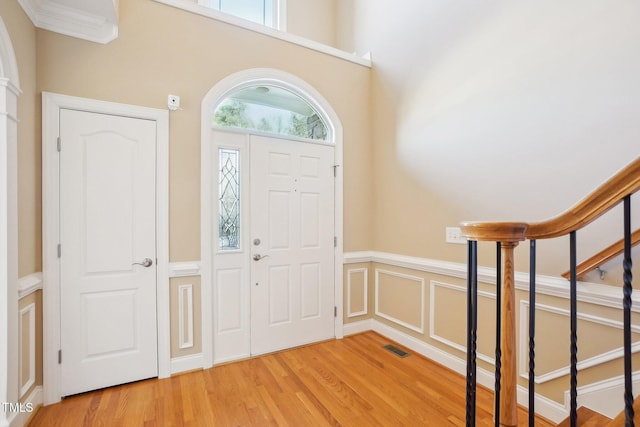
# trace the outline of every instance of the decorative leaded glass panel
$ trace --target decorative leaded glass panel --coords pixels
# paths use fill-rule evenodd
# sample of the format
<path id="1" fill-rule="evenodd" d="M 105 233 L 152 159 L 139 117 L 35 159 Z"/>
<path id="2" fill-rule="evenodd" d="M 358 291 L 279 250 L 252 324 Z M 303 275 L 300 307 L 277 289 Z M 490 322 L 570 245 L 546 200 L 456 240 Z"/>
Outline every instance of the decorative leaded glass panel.
<path id="1" fill-rule="evenodd" d="M 226 250 L 236 250 L 240 249 L 240 151 L 236 149 L 219 148 L 219 174 L 218 178 L 219 190 L 219 201 L 218 206 L 219 216 L 218 220 L 219 224 L 219 249 L 223 251 Z"/>

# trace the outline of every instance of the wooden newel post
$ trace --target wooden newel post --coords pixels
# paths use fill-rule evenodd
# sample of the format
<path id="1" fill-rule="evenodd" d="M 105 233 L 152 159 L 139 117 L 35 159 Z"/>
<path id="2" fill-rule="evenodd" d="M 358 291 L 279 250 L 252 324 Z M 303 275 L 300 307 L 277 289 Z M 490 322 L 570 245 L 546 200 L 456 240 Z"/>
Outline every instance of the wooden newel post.
<path id="1" fill-rule="evenodd" d="M 525 233 L 527 229 L 527 223 L 474 223 L 462 223 L 462 234 L 471 240 L 501 242 L 501 253 L 502 265 L 496 267 L 501 269 L 502 274 L 501 293 L 501 338 L 500 343 L 501 347 L 500 402 L 500 411 L 499 418 L 501 426 L 509 427 L 517 426 L 517 377 L 516 308 L 515 281 L 514 249 L 520 241 L 525 240 Z"/>
<path id="2" fill-rule="evenodd" d="M 515 277 L 514 256 L 514 249 L 519 242 L 502 242 L 502 272 L 503 281 L 502 286 L 501 351 L 501 364 L 502 368 L 500 404 L 500 426 L 517 426 L 517 373 L 516 316 Z"/>

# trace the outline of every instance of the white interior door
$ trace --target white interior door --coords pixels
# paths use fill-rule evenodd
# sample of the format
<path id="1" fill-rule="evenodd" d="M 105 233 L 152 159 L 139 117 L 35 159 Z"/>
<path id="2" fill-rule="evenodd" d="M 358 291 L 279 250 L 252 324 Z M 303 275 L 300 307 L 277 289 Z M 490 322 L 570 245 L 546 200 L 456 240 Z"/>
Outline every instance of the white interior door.
<path id="1" fill-rule="evenodd" d="M 250 148 L 251 170 L 251 354 L 261 354 L 334 337 L 334 146 L 256 136 L 251 136 Z"/>
<path id="2" fill-rule="evenodd" d="M 60 229 L 61 361 L 61 391 L 63 396 L 142 379 L 157 376 L 156 277 L 156 214 L 155 209 L 156 125 L 154 121 L 71 110 L 60 110 Z"/>

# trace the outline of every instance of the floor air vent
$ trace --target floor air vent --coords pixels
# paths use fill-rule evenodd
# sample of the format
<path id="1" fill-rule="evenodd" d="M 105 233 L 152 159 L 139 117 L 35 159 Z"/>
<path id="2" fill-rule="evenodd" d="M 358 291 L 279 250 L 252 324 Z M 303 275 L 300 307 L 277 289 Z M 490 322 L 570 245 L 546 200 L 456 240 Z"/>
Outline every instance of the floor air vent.
<path id="1" fill-rule="evenodd" d="M 401 358 L 403 358 L 409 356 L 410 354 L 395 346 L 391 344 L 390 344 L 383 346 L 383 348 L 396 355 Z"/>

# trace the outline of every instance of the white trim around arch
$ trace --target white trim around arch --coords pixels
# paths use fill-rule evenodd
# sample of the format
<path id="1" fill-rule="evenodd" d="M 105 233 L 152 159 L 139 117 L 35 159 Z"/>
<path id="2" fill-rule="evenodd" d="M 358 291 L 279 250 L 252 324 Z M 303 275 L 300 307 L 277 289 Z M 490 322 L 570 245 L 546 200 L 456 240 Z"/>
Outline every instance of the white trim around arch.
<path id="1" fill-rule="evenodd" d="M 168 176 L 169 170 L 169 120 L 168 111 L 152 108 L 74 97 L 43 92 L 42 96 L 43 118 L 42 134 L 43 145 L 43 279 L 45 284 L 43 296 L 43 360 L 44 376 L 43 380 L 44 404 L 50 404 L 59 401 L 61 396 L 61 381 L 58 360 L 58 352 L 60 345 L 60 316 L 59 263 L 57 248 L 59 241 L 59 174 L 57 145 L 56 141 L 59 134 L 59 115 L 61 109 L 71 109 L 106 114 L 110 114 L 156 121 L 157 126 L 156 155 L 157 162 L 156 173 L 156 212 L 157 286 L 158 374 L 160 378 L 170 377 L 170 322 L 169 291 L 169 186 Z"/>
<path id="2" fill-rule="evenodd" d="M 18 218 L 17 205 L 17 152 L 18 134 L 17 99 L 20 94 L 18 68 L 15 54 L 9 34 L 4 22 L 0 16 L 0 402 L 18 402 L 19 394 L 18 373 L 18 251 L 17 222 Z M 16 414 L 3 409 L 0 413 L 0 426 L 9 426 L 16 418 Z"/>
<path id="3" fill-rule="evenodd" d="M 233 92 L 250 86 L 263 85 L 272 85 L 286 89 L 301 97 L 316 110 L 329 128 L 329 139 L 335 146 L 335 165 L 343 166 L 343 128 L 338 116 L 329 103 L 316 89 L 300 78 L 284 71 L 268 68 L 256 68 L 235 73 L 218 82 L 203 98 L 201 110 L 201 244 L 202 308 L 202 345 L 204 369 L 214 365 L 213 354 L 213 291 L 211 287 L 213 270 L 213 248 L 214 224 L 212 198 L 215 177 L 210 164 L 213 148 L 211 144 L 212 118 L 215 107 Z M 343 167 L 337 167 L 335 189 L 335 231 L 337 239 L 335 255 L 335 302 L 337 313 L 335 318 L 334 329 L 336 338 L 343 338 Z"/>

